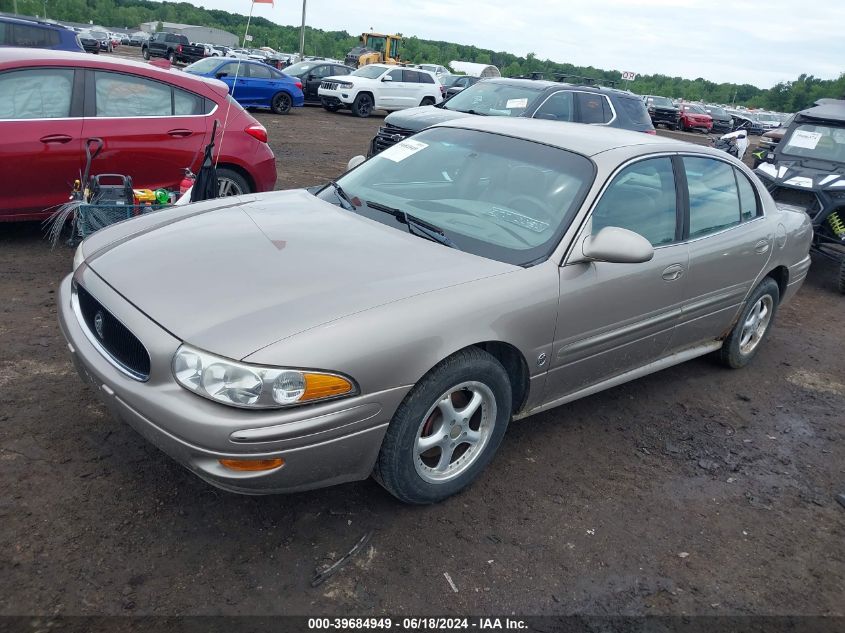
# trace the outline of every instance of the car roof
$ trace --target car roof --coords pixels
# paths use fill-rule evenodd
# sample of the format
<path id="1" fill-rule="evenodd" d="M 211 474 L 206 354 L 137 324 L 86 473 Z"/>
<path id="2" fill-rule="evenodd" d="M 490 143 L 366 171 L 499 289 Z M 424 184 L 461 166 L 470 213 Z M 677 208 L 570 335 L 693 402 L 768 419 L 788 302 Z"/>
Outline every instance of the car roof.
<path id="1" fill-rule="evenodd" d="M 0 21 L 8 23 L 15 23 L 29 25 L 35 25 L 47 28 L 53 28 L 59 30 L 72 30 L 63 25 L 36 19 L 29 19 L 0 15 Z"/>
<path id="2" fill-rule="evenodd" d="M 604 86 L 577 84 L 542 79 L 510 78 L 497 77 L 495 78 L 485 78 L 485 81 L 495 83 L 514 86 L 535 87 L 538 91 L 556 89 L 576 89 L 580 91 L 592 92 L 598 94 L 609 94 L 627 98 L 633 98 L 639 100 L 640 96 L 630 92 Z"/>
<path id="3" fill-rule="evenodd" d="M 803 117 L 841 122 L 845 122 L 845 100 L 831 99 L 821 99 L 817 101 L 815 106 L 802 111 L 797 114 Z"/>
<path id="4" fill-rule="evenodd" d="M 708 148 L 684 142 L 648 134 L 604 126 L 511 117 L 464 117 L 438 124 L 433 127 L 451 127 L 475 130 L 519 138 L 572 151 L 587 156 L 594 156 L 606 151 L 620 148 L 637 146 L 650 147 L 655 151 L 677 151 L 683 146 L 691 146 L 697 150 L 704 150 Z"/>

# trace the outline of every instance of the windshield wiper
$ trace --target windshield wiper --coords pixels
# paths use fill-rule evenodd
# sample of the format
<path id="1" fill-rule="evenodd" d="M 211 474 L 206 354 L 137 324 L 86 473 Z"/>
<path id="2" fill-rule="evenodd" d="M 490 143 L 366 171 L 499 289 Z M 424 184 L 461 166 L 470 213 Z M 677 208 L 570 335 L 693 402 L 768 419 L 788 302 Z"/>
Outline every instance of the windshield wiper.
<path id="1" fill-rule="evenodd" d="M 471 114 L 481 116 L 488 116 L 488 114 L 486 113 L 480 112 L 473 109 L 465 110 L 455 109 L 451 111 Z"/>
<path id="2" fill-rule="evenodd" d="M 365 203 L 370 208 L 390 214 L 408 226 L 408 232 L 417 236 L 460 250 L 456 243 L 446 236 L 442 229 L 402 210 L 378 203 L 369 201 Z"/>
<path id="3" fill-rule="evenodd" d="M 354 211 L 356 208 L 349 197 L 338 183 L 332 180 L 328 182 L 328 186 L 332 187 L 337 198 L 340 200 L 342 208 L 349 210 Z"/>

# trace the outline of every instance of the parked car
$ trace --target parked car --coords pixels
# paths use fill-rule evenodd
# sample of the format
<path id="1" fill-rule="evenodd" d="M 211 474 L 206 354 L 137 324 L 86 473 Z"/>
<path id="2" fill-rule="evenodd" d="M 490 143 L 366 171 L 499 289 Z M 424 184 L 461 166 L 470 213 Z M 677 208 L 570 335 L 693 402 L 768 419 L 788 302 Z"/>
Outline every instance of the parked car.
<path id="1" fill-rule="evenodd" d="M 372 476 L 399 500 L 414 503 L 437 503 L 471 484 L 492 460 L 512 419 L 523 418 L 709 353 L 731 369 L 747 366 L 762 347 L 777 312 L 800 288 L 810 264 L 807 214 L 778 209 L 747 166 L 713 149 L 617 129 L 493 117 L 474 117 L 435 126 L 349 171 L 313 195 L 301 189 L 157 212 L 105 228 L 83 242 L 58 293 L 59 322 L 75 366 L 110 410 L 202 479 L 229 491 L 261 494 L 304 490 Z"/>
<path id="2" fill-rule="evenodd" d="M 128 33 L 124 34 L 121 34 L 120 39 L 120 44 L 123 45 L 127 45 L 127 46 L 131 45 L 131 39 L 130 35 Z"/>
<path id="3" fill-rule="evenodd" d="M 388 115 L 370 145 L 369 154 L 373 155 L 436 123 L 479 115 L 543 119 L 564 122 L 574 122 L 615 127 L 653 134 L 655 131 L 641 98 L 628 92 L 591 86 L 577 86 L 551 81 L 509 78 L 486 78 L 461 92 L 439 106 L 420 107 Z"/>
<path id="4" fill-rule="evenodd" d="M 275 114 L 288 114 L 293 107 L 302 107 L 304 102 L 301 82 L 263 63 L 246 60 L 236 60 L 215 57 L 203 59 L 185 67 L 184 72 L 194 75 L 219 79 L 228 86 L 230 95 L 242 106 L 249 107 L 270 108 Z"/>
<path id="5" fill-rule="evenodd" d="M 460 92 L 466 88 L 471 86 L 478 82 L 481 78 L 467 75 L 449 75 L 440 78 L 441 85 L 445 88 L 446 94 L 446 98 L 449 98 Z"/>
<path id="6" fill-rule="evenodd" d="M 144 42 L 148 41 L 149 35 L 142 32 L 138 32 L 134 33 L 130 36 L 130 46 L 138 47 L 142 46 Z"/>
<path id="7" fill-rule="evenodd" d="M 707 114 L 709 114 L 712 120 L 711 132 L 716 133 L 723 134 L 731 132 L 733 129 L 733 119 L 729 113 L 723 108 L 713 105 L 703 105 L 702 107 Z"/>
<path id="8" fill-rule="evenodd" d="M 111 46 L 112 51 L 117 50 L 121 43 L 121 35 L 113 32 L 109 32 L 108 35 Z"/>
<path id="9" fill-rule="evenodd" d="M 811 219 L 814 232 L 812 246 L 815 253 L 836 262 L 839 268 L 838 289 L 845 294 L 845 100 L 821 99 L 812 107 L 795 114 L 783 138 L 776 146 L 771 161 L 760 164 L 756 170 L 776 202 L 804 213 Z"/>
<path id="10" fill-rule="evenodd" d="M 431 73 L 439 80 L 452 74 L 446 67 L 440 65 L 432 64 L 418 64 L 414 66 L 420 69 L 425 70 Z"/>
<path id="11" fill-rule="evenodd" d="M 81 31 L 77 36 L 85 52 L 95 54 L 99 54 L 101 49 L 100 42 L 90 31 Z"/>
<path id="12" fill-rule="evenodd" d="M 21 19 L 0 15 L 0 46 L 36 48 L 81 52 L 85 50 L 80 42 L 76 32 L 63 26 L 43 21 Z"/>
<path id="13" fill-rule="evenodd" d="M 749 112 L 730 109 L 725 110 L 733 117 L 733 130 L 746 129 L 749 135 L 762 135 L 764 130 L 759 122 L 751 117 Z"/>
<path id="14" fill-rule="evenodd" d="M 320 98 L 318 91 L 322 80 L 328 77 L 339 77 L 351 74 L 355 69 L 338 62 L 304 61 L 286 67 L 283 72 L 288 75 L 297 78 L 301 83 L 304 94 L 305 102 L 320 103 Z"/>
<path id="15" fill-rule="evenodd" d="M 151 58 L 166 58 L 173 64 L 178 62 L 183 63 L 191 63 L 203 58 L 205 54 L 205 47 L 191 45 L 188 39 L 185 35 L 163 32 L 156 32 L 147 41 L 142 44 L 142 55 L 147 61 Z"/>
<path id="16" fill-rule="evenodd" d="M 220 51 L 213 46 L 209 44 L 193 42 L 193 46 L 198 46 L 203 48 L 205 57 L 218 57 L 222 56 Z"/>
<path id="17" fill-rule="evenodd" d="M 228 47 L 220 45 L 212 45 L 212 48 L 220 55 L 218 56 L 226 57 L 230 56 L 231 49 Z"/>
<path id="18" fill-rule="evenodd" d="M 659 125 L 664 125 L 673 130 L 678 130 L 680 123 L 680 110 L 670 98 L 657 95 L 644 95 L 643 100 L 646 105 L 647 111 L 655 128 Z"/>
<path id="19" fill-rule="evenodd" d="M 759 122 L 764 131 L 775 129 L 781 126 L 782 122 L 778 114 L 769 112 L 756 112 L 751 116 L 758 122 Z"/>
<path id="20" fill-rule="evenodd" d="M 348 75 L 325 78 L 317 91 L 324 109 L 335 112 L 342 108 L 349 108 L 356 117 L 368 117 L 374 108 L 391 111 L 440 103 L 443 99 L 439 83 L 432 74 L 426 71 L 379 64 L 371 64 L 360 68 Z"/>
<path id="21" fill-rule="evenodd" d="M 104 139 L 104 150 L 92 166 L 92 173 L 121 173 L 131 176 L 136 187 L 177 189 L 187 167 L 198 171 L 215 119 L 225 126 L 225 143 L 218 145 L 220 192 L 243 193 L 272 190 L 276 180 L 275 158 L 267 143 L 267 131 L 228 96 L 225 84 L 177 71 L 163 70 L 145 63 L 55 51 L 0 47 L 0 152 L 4 181 L 16 184 L 5 188 L 0 203 L 0 220 L 39 220 L 48 217 L 54 208 L 67 200 L 73 182 L 81 173 L 84 161 L 83 143 L 86 138 L 97 137 Z"/>
<path id="22" fill-rule="evenodd" d="M 702 106 L 695 104 L 683 103 L 679 106 L 680 112 L 679 129 L 684 131 L 695 130 L 707 133 L 711 131 L 713 123 L 712 117 L 706 112 Z"/>
<path id="23" fill-rule="evenodd" d="M 795 116 L 794 114 L 784 119 L 781 126 L 764 133 L 761 135 L 755 150 L 752 154 L 754 162 L 752 167 L 757 168 L 761 162 L 773 162 L 775 148 L 785 135 L 787 130 Z"/>

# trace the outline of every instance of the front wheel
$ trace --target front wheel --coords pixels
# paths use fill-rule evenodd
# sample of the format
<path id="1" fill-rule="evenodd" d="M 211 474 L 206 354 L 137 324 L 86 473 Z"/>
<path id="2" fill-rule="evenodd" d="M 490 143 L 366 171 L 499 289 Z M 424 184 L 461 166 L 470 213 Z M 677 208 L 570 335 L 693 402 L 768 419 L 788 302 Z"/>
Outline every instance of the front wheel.
<path id="1" fill-rule="evenodd" d="M 756 354 L 761 344 L 767 335 L 773 321 L 780 298 L 779 286 L 772 278 L 766 277 L 751 294 L 736 324 L 727 337 L 718 353 L 720 362 L 728 367 L 736 369 L 746 366 Z"/>
<path id="2" fill-rule="evenodd" d="M 274 95 L 271 104 L 271 108 L 274 113 L 279 115 L 288 114 L 292 107 L 292 100 L 289 94 L 281 92 Z"/>
<path id="3" fill-rule="evenodd" d="M 175 52 L 170 52 L 167 57 L 168 61 L 172 64 L 176 64 L 176 57 Z"/>
<path id="4" fill-rule="evenodd" d="M 511 416 L 512 389 L 505 368 L 492 356 L 479 348 L 468 348 L 442 361 L 416 384 L 396 411 L 386 433 L 373 473 L 376 480 L 398 499 L 407 503 L 428 504 L 443 500 L 469 485 L 491 461 L 504 435 Z"/>
<path id="5" fill-rule="evenodd" d="M 367 93 L 361 93 L 356 98 L 353 103 L 351 108 L 353 115 L 362 118 L 366 118 L 371 114 L 374 104 L 373 97 Z"/>
<path id="6" fill-rule="evenodd" d="M 145 60 L 149 60 L 150 58 L 150 54 L 149 49 L 146 48 L 142 50 L 142 55 Z"/>
<path id="7" fill-rule="evenodd" d="M 216 172 L 218 184 L 218 197 L 225 197 L 234 196 L 251 193 L 252 189 L 247 180 L 238 172 L 228 168 L 217 168 Z"/>

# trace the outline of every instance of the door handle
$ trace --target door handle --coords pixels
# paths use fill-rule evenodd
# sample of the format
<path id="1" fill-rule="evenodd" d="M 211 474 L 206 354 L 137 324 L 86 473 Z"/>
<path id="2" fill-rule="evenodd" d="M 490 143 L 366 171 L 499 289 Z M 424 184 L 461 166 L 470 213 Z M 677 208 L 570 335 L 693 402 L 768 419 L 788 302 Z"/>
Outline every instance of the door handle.
<path id="1" fill-rule="evenodd" d="M 176 129 L 168 131 L 168 134 L 173 137 L 177 137 L 181 138 L 191 136 L 193 132 L 187 129 Z"/>
<path id="2" fill-rule="evenodd" d="M 674 264 L 669 266 L 664 270 L 662 274 L 662 278 L 667 281 L 673 281 L 678 279 L 682 277 L 685 271 L 684 265 L 678 264 Z"/>
<path id="3" fill-rule="evenodd" d="M 755 245 L 755 251 L 759 254 L 764 254 L 769 251 L 770 244 L 768 239 L 763 239 L 758 241 Z"/>
<path id="4" fill-rule="evenodd" d="M 40 138 L 40 142 L 47 144 L 64 144 L 69 142 L 73 139 L 71 136 L 62 134 L 55 134 L 51 135 L 47 135 Z"/>

